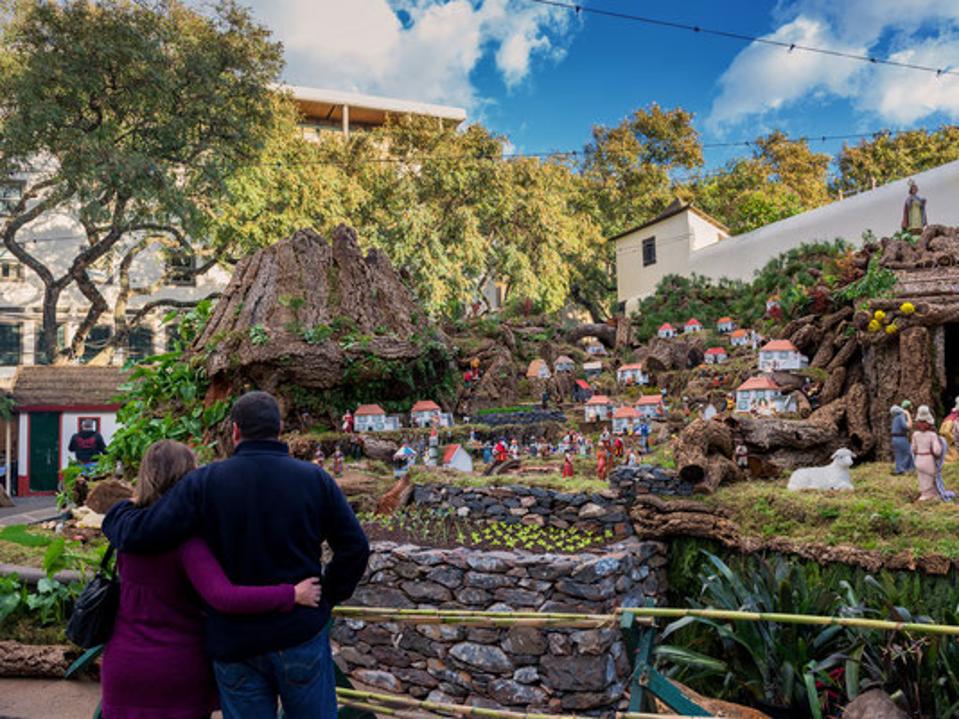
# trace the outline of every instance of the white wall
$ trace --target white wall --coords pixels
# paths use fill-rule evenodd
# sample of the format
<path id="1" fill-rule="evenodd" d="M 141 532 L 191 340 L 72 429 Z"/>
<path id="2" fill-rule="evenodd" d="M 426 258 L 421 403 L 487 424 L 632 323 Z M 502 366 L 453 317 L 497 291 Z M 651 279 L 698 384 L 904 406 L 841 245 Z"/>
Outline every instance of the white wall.
<path id="1" fill-rule="evenodd" d="M 806 242 L 831 241 L 840 237 L 853 244 L 859 244 L 863 233 L 869 229 L 879 238 L 893 234 L 900 229 L 904 201 L 907 195 L 908 179 L 904 179 L 786 219 L 693 253 L 688 260 L 689 271 L 716 279 L 723 278 L 751 280 L 755 272 L 777 255 Z M 959 160 L 913 176 L 919 187 L 920 195 L 927 199 L 927 217 L 931 224 L 959 226 Z"/>
<path id="2" fill-rule="evenodd" d="M 625 302 L 650 294 L 662 277 L 668 274 L 686 274 L 692 234 L 688 219 L 690 213 L 686 210 L 651 226 L 624 236 L 616 241 L 616 268 L 618 301 Z M 644 239 L 656 237 L 656 263 L 644 268 L 642 246 Z M 627 312 L 636 309 L 627 305 Z"/>

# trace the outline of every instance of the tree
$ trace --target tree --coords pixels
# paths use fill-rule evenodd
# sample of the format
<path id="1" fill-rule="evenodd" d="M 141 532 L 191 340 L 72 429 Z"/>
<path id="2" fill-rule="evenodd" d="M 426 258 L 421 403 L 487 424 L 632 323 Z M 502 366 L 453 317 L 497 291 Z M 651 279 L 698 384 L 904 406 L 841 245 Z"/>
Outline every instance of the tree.
<path id="1" fill-rule="evenodd" d="M 936 167 L 959 158 L 959 126 L 944 126 L 937 131 L 919 130 L 903 132 L 893 135 L 888 132 L 877 133 L 872 139 L 862 141 L 854 146 L 845 145 L 839 154 L 838 161 L 839 175 L 835 184 L 836 188 L 847 192 L 870 189 L 875 186 L 904 178 L 916 173 Z"/>
<path id="2" fill-rule="evenodd" d="M 176 0 L 154 3 L 120 0 L 47 2 L 13 1 L 0 38 L 0 174 L 24 179 L 23 194 L 0 227 L 4 247 L 43 282 L 41 345 L 48 357 L 72 358 L 82 354 L 86 335 L 110 306 L 90 276 L 90 269 L 105 264 L 117 267 L 122 288 L 118 305 L 148 288 L 130 287 L 129 272 L 134 256 L 158 242 L 196 253 L 213 250 L 196 234 L 232 172 L 259 156 L 274 109 L 270 89 L 281 68 L 281 48 L 232 0 L 221 0 L 204 16 Z M 17 241 L 21 229 L 54 213 L 70 213 L 83 228 L 84 240 L 63 270 Z M 57 305 L 62 292 L 74 282 L 90 304 L 69 348 L 56 349 Z M 117 321 L 124 325 L 126 312 L 118 312 Z M 130 328 L 121 325 L 118 336 Z"/>

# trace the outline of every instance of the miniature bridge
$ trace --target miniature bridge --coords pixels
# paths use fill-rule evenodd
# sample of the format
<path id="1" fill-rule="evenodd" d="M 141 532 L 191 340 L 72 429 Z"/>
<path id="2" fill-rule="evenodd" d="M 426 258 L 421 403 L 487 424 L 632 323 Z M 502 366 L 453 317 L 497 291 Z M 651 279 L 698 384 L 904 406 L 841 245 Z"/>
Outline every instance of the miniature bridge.
<path id="1" fill-rule="evenodd" d="M 692 617 L 724 621 L 766 622 L 786 624 L 853 627 L 883 631 L 902 631 L 920 634 L 959 636 L 959 626 L 900 622 L 852 617 L 839 617 L 706 609 L 660 608 L 654 606 L 622 608 L 608 614 L 593 614 L 405 609 L 342 606 L 334 609 L 334 618 L 419 625 L 452 625 L 495 628 L 518 626 L 565 629 L 620 627 L 630 662 L 629 695 L 629 711 L 608 713 L 610 719 L 678 719 L 682 717 L 709 717 L 714 716 L 690 699 L 652 665 L 657 632 L 656 620 Z M 375 715 L 392 716 L 405 712 L 455 717 L 477 717 L 485 719 L 591 719 L 584 716 L 564 714 L 539 714 L 430 701 L 354 688 L 345 675 L 335 666 L 340 719 L 375 719 Z M 68 679 L 93 663 L 102 651 L 103 645 L 87 651 L 71 665 L 66 674 Z M 649 713 L 654 698 L 672 709 L 674 714 Z M 98 706 L 93 719 L 101 719 Z"/>

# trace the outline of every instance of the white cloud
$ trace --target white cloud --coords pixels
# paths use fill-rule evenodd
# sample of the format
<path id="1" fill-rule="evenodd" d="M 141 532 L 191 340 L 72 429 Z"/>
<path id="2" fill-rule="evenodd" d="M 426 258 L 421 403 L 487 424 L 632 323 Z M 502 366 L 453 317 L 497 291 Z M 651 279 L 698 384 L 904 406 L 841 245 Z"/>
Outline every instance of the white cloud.
<path id="1" fill-rule="evenodd" d="M 740 52 L 719 80 L 720 92 L 713 104 L 708 124 L 715 130 L 760 118 L 798 101 L 837 98 L 848 100 L 856 110 L 893 123 L 912 123 L 939 112 L 959 119 L 959 78 L 871 64 L 797 50 L 791 52 L 755 42 Z M 959 66 L 959 0 L 872 0 L 868 2 L 836 2 L 832 0 L 803 0 L 780 3 L 774 14 L 781 25 L 767 38 L 863 55 L 877 54 L 899 61 L 936 67 Z"/>
<path id="2" fill-rule="evenodd" d="M 252 0 L 253 12 L 284 44 L 287 63 L 285 79 L 294 84 L 350 90 L 462 106 L 475 111 L 483 102 L 476 92 L 470 77 L 484 56 L 490 55 L 505 84 L 511 89 L 526 80 L 533 58 L 557 59 L 562 57 L 562 41 L 571 29 L 568 11 L 514 0 L 310 0 Z"/>

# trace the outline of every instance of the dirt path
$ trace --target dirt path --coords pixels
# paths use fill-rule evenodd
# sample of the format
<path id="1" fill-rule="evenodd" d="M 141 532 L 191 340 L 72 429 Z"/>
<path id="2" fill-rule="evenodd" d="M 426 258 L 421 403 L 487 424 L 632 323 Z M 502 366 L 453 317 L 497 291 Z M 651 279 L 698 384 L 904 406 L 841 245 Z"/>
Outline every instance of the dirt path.
<path id="1" fill-rule="evenodd" d="M 0 719 L 90 719 L 98 703 L 100 691 L 99 683 L 90 681 L 74 681 L 39 679 L 0 679 Z"/>

